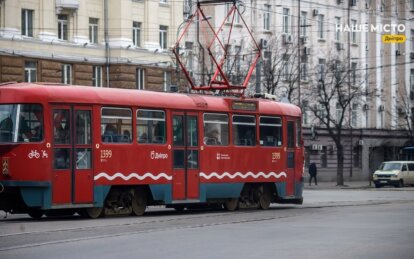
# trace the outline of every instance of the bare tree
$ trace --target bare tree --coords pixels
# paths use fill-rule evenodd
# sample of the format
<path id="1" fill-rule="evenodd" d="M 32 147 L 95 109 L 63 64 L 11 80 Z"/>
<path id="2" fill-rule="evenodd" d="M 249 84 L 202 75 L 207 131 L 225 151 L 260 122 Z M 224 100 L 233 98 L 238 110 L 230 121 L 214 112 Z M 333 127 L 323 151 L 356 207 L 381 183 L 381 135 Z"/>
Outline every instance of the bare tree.
<path id="1" fill-rule="evenodd" d="M 266 93 L 273 94 L 280 93 L 284 93 L 286 97 L 289 101 L 292 101 L 293 94 L 297 87 L 298 72 L 297 65 L 298 59 L 297 46 L 291 43 L 287 44 L 284 42 L 282 36 L 278 37 L 274 36 L 266 46 L 262 46 L 263 50 L 263 54 L 262 58 L 263 62 L 263 77 L 262 84 Z"/>
<path id="2" fill-rule="evenodd" d="M 329 135 L 335 143 L 337 151 L 337 185 L 344 185 L 344 179 L 343 174 L 344 168 L 344 158 L 343 129 L 351 127 L 351 117 L 350 110 L 352 104 L 358 104 L 362 102 L 363 97 L 367 97 L 368 93 L 363 87 L 364 83 L 361 76 L 358 76 L 359 69 L 355 67 L 351 68 L 348 64 L 348 60 L 341 60 L 332 56 L 328 59 L 320 59 L 316 67 L 312 77 L 314 83 L 308 84 L 310 86 L 306 95 L 309 99 L 307 100 L 310 105 L 305 108 L 310 110 L 318 121 L 318 123 L 326 129 Z"/>
<path id="3" fill-rule="evenodd" d="M 414 115 L 411 110 L 411 107 L 412 99 L 414 99 L 414 94 L 411 92 L 407 91 L 406 87 L 401 87 L 398 92 L 397 99 L 397 103 L 398 103 L 396 112 L 397 112 L 396 120 L 397 128 L 407 130 L 407 134 L 411 143 L 414 143 L 414 129 L 413 127 Z"/>

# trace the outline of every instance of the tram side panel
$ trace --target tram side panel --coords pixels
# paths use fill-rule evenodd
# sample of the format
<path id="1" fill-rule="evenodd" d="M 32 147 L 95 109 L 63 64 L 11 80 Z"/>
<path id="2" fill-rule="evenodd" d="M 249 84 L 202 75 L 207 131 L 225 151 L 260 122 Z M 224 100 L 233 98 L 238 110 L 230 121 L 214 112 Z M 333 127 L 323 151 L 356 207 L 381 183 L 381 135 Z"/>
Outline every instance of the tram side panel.
<path id="1" fill-rule="evenodd" d="M 98 107 L 96 112 L 98 120 L 94 123 L 95 127 L 96 146 L 95 147 L 95 172 L 94 176 L 96 197 L 104 197 L 111 187 L 130 186 L 134 187 L 143 186 L 149 186 L 153 201 L 171 201 L 171 183 L 172 179 L 171 172 L 171 151 L 165 137 L 157 137 L 157 140 L 152 142 L 138 134 L 136 124 L 136 109 L 131 109 L 133 116 L 131 116 L 131 126 L 118 128 L 119 132 L 115 133 L 104 132 L 108 124 L 102 118 L 102 107 Z M 99 204 L 101 199 L 95 199 Z"/>
<path id="2" fill-rule="evenodd" d="M 283 151 L 283 148 L 236 147 L 224 147 L 205 146 L 202 152 L 202 162 L 203 166 L 200 172 L 201 190 L 206 192 L 205 196 L 208 198 L 225 198 L 238 197 L 245 183 L 274 183 L 278 192 L 278 196 L 282 198 L 287 195 L 294 195 L 294 190 L 293 185 L 287 185 L 289 177 L 294 182 L 293 176 L 286 171 L 286 155 Z"/>
<path id="3" fill-rule="evenodd" d="M 51 134 L 46 125 L 50 125 L 49 112 L 48 108 L 46 104 L 26 105 L 22 103 L 20 106 L 20 114 L 14 114 L 21 120 L 25 119 L 31 116 L 32 121 L 27 122 L 30 127 L 26 133 L 22 131 L 10 133 L 6 133 L 3 127 L 5 122 L 2 122 L 2 138 L 0 148 L 0 155 L 2 164 L 0 178 L 1 183 L 0 190 L 0 209 L 16 212 L 23 211 L 28 207 L 39 207 L 46 208 L 51 206 L 51 198 L 52 178 L 51 174 L 53 154 L 50 142 L 51 138 Z M 30 126 L 34 125 L 34 120 L 36 120 L 36 128 Z M 11 135 L 9 140 L 7 134 Z M 32 111 L 36 110 L 36 113 L 28 111 Z M 13 104 L 14 107 L 19 104 Z"/>

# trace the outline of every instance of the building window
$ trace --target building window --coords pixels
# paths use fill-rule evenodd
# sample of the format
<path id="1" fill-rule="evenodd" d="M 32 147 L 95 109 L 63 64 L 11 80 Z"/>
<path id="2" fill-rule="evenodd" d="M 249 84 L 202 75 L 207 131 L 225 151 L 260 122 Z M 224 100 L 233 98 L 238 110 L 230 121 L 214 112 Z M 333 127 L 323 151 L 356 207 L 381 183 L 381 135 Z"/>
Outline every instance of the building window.
<path id="1" fill-rule="evenodd" d="M 266 50 L 265 52 L 264 50 L 263 57 L 263 63 L 265 71 L 271 71 L 272 67 L 272 51 Z"/>
<path id="2" fill-rule="evenodd" d="M 283 33 L 288 34 L 290 33 L 290 9 L 286 8 L 283 8 L 283 23 L 282 25 L 283 29 Z"/>
<path id="3" fill-rule="evenodd" d="M 335 60 L 333 66 L 334 64 L 333 71 L 334 69 L 333 73 L 334 72 L 335 83 L 341 83 L 342 79 L 342 74 L 341 61 L 337 60 Z"/>
<path id="4" fill-rule="evenodd" d="M 318 108 L 317 112 L 318 118 L 319 116 L 319 121 L 322 123 L 326 121 L 325 119 L 326 117 L 327 111 L 326 113 L 326 108 L 323 104 L 319 104 L 317 108 Z"/>
<path id="5" fill-rule="evenodd" d="M 339 29 L 338 31 L 337 28 L 340 26 L 341 22 L 341 18 L 339 17 L 335 17 L 335 25 L 334 25 L 335 27 L 334 32 L 335 36 L 335 40 L 336 42 L 340 42 L 341 40 L 341 36 L 340 38 L 341 34 Z"/>
<path id="6" fill-rule="evenodd" d="M 411 126 L 414 125 L 414 108 L 411 108 Z"/>
<path id="7" fill-rule="evenodd" d="M 184 18 L 187 19 L 188 19 L 191 13 L 192 0 L 184 0 L 184 10 L 183 8 L 184 14 Z"/>
<path id="8" fill-rule="evenodd" d="M 225 62 L 225 67 L 226 71 L 231 72 L 231 63 L 232 59 L 231 58 L 227 58 Z M 225 44 L 225 49 L 227 57 L 231 52 L 231 45 L 227 44 Z"/>
<path id="9" fill-rule="evenodd" d="M 239 75 L 241 70 L 241 54 L 240 56 L 241 50 L 241 46 L 235 46 L 235 55 L 234 62 L 236 74 Z"/>
<path id="10" fill-rule="evenodd" d="M 140 47 L 141 45 L 141 23 L 139 22 L 134 21 L 133 24 L 133 45 L 137 47 Z"/>
<path id="11" fill-rule="evenodd" d="M 320 14 L 319 16 L 318 14 L 318 38 L 323 39 L 324 37 L 324 15 Z"/>
<path id="12" fill-rule="evenodd" d="M 160 3 L 163 4 L 167 4 L 167 0 L 160 0 Z"/>
<path id="13" fill-rule="evenodd" d="M 264 24 L 264 30 L 270 30 L 270 19 L 271 5 L 266 5 L 265 3 L 264 8 L 264 14 L 263 18 Z"/>
<path id="14" fill-rule="evenodd" d="M 410 90 L 414 92 L 414 69 L 411 69 L 410 72 Z"/>
<path id="15" fill-rule="evenodd" d="M 410 33 L 411 37 L 411 43 L 410 41 L 411 45 L 411 51 L 414 52 L 414 30 L 411 30 L 411 35 Z"/>
<path id="16" fill-rule="evenodd" d="M 302 81 L 308 81 L 308 64 L 306 63 L 301 63 L 300 72 L 300 76 Z"/>
<path id="17" fill-rule="evenodd" d="M 336 123 L 339 124 L 341 119 L 342 119 L 343 112 L 342 107 L 340 104 L 341 103 L 336 103 Z"/>
<path id="18" fill-rule="evenodd" d="M 318 77 L 319 81 L 324 81 L 325 79 L 325 59 L 319 59 L 318 64 Z"/>
<path id="19" fill-rule="evenodd" d="M 145 89 L 145 70 L 141 68 L 137 68 L 136 71 L 136 86 L 138 90 L 142 90 Z"/>
<path id="20" fill-rule="evenodd" d="M 352 104 L 352 108 L 351 121 L 351 126 L 354 127 L 358 127 L 358 104 Z"/>
<path id="21" fill-rule="evenodd" d="M 322 168 L 326 168 L 327 166 L 327 147 L 325 146 L 324 145 L 320 154 L 320 164 Z"/>
<path id="22" fill-rule="evenodd" d="M 284 58 L 283 56 L 282 67 L 282 71 L 283 79 L 287 81 L 288 81 L 290 77 L 289 74 L 289 56 L 288 58 L 286 54 Z"/>
<path id="23" fill-rule="evenodd" d="M 356 62 L 352 62 L 351 65 L 351 83 L 352 85 L 356 85 L 357 81 L 357 64 Z"/>
<path id="24" fill-rule="evenodd" d="M 100 66 L 93 66 L 93 79 L 92 77 L 93 86 L 98 87 L 102 87 L 102 67 Z"/>
<path id="25" fill-rule="evenodd" d="M 21 17 L 21 23 L 22 21 L 21 27 L 22 35 L 24 36 L 33 37 L 33 10 L 23 9 L 22 8 Z"/>
<path id="26" fill-rule="evenodd" d="M 240 22 L 240 18 L 239 14 L 235 9 L 234 16 L 234 23 L 235 23 L 239 24 Z M 226 4 L 225 13 L 226 11 L 225 15 L 227 16 L 231 9 L 233 5 L 233 4 L 226 3 L 228 4 Z M 230 23 L 233 21 L 233 15 L 229 15 L 231 16 L 228 16 L 226 21 Z"/>
<path id="27" fill-rule="evenodd" d="M 232 6 L 232 4 L 227 3 L 225 6 L 225 16 L 227 16 L 226 21 L 227 22 L 229 22 L 230 24 L 231 20 L 231 16 L 228 16 L 229 13 Z"/>
<path id="28" fill-rule="evenodd" d="M 171 84 L 171 72 L 169 71 L 164 71 L 163 80 L 164 91 L 169 91 L 169 87 Z"/>
<path id="29" fill-rule="evenodd" d="M 352 44 L 357 44 L 357 34 L 356 30 L 353 30 L 351 33 L 351 40 Z M 352 19 L 351 22 L 352 27 L 351 28 L 355 27 L 356 29 L 357 21 Z"/>
<path id="30" fill-rule="evenodd" d="M 410 9 L 413 10 L 414 10 L 414 0 L 410 0 Z"/>
<path id="31" fill-rule="evenodd" d="M 160 27 L 159 36 L 159 42 L 161 49 L 166 50 L 167 48 L 167 39 L 168 27 L 166 26 L 161 25 Z"/>
<path id="32" fill-rule="evenodd" d="M 62 83 L 65 84 L 72 84 L 72 65 L 70 64 L 63 64 L 62 67 Z"/>
<path id="33" fill-rule="evenodd" d="M 98 43 L 98 21 L 100 21 L 96 18 L 89 18 L 89 39 L 90 43 L 94 44 Z"/>
<path id="34" fill-rule="evenodd" d="M 68 40 L 68 16 L 66 15 L 58 15 L 58 39 L 63 40 Z"/>
<path id="35" fill-rule="evenodd" d="M 190 72 L 194 71 L 193 70 L 193 42 L 185 42 L 185 48 L 186 64 L 189 71 Z"/>
<path id="36" fill-rule="evenodd" d="M 307 36 L 307 12 L 303 12 L 302 10 L 300 20 L 300 36 L 304 37 Z"/>
<path id="37" fill-rule="evenodd" d="M 25 61 L 25 82 L 36 82 L 37 80 L 37 63 L 34 61 Z"/>
<path id="38" fill-rule="evenodd" d="M 309 112 L 310 114 L 309 108 L 305 106 L 304 108 L 303 106 L 303 115 L 302 119 L 303 119 L 302 121 L 303 125 L 309 125 Z"/>

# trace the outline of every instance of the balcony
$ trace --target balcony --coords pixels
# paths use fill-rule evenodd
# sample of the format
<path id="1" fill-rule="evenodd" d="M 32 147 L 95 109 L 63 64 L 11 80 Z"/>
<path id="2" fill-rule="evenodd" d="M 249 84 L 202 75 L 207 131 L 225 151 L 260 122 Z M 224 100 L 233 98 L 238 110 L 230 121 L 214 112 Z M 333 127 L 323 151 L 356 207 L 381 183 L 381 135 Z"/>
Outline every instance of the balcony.
<path id="1" fill-rule="evenodd" d="M 79 0 L 56 0 L 56 11 L 59 15 L 63 10 L 73 11 L 77 11 L 79 7 Z"/>

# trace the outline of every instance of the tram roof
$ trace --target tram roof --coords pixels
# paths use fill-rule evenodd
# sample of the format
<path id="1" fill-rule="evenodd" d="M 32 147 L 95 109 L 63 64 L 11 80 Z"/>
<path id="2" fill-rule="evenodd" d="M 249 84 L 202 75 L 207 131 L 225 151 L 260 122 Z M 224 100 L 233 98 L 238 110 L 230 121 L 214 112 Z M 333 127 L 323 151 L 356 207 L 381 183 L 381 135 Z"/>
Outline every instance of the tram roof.
<path id="1" fill-rule="evenodd" d="M 161 108 L 191 110 L 202 110 L 227 112 L 234 111 L 231 106 L 233 101 L 250 102 L 258 102 L 258 107 L 257 112 L 268 114 L 280 114 L 292 116 L 300 116 L 300 109 L 295 105 L 277 102 L 265 99 L 249 98 L 242 98 L 176 93 L 171 93 L 142 90 L 137 90 L 114 88 L 101 88 L 82 86 L 71 86 L 55 84 L 29 83 L 14 83 L 0 86 L 0 98 L 2 103 L 62 103 L 91 104 L 131 106 L 154 108 Z M 237 112 L 243 112 L 243 110 L 237 110 Z"/>

